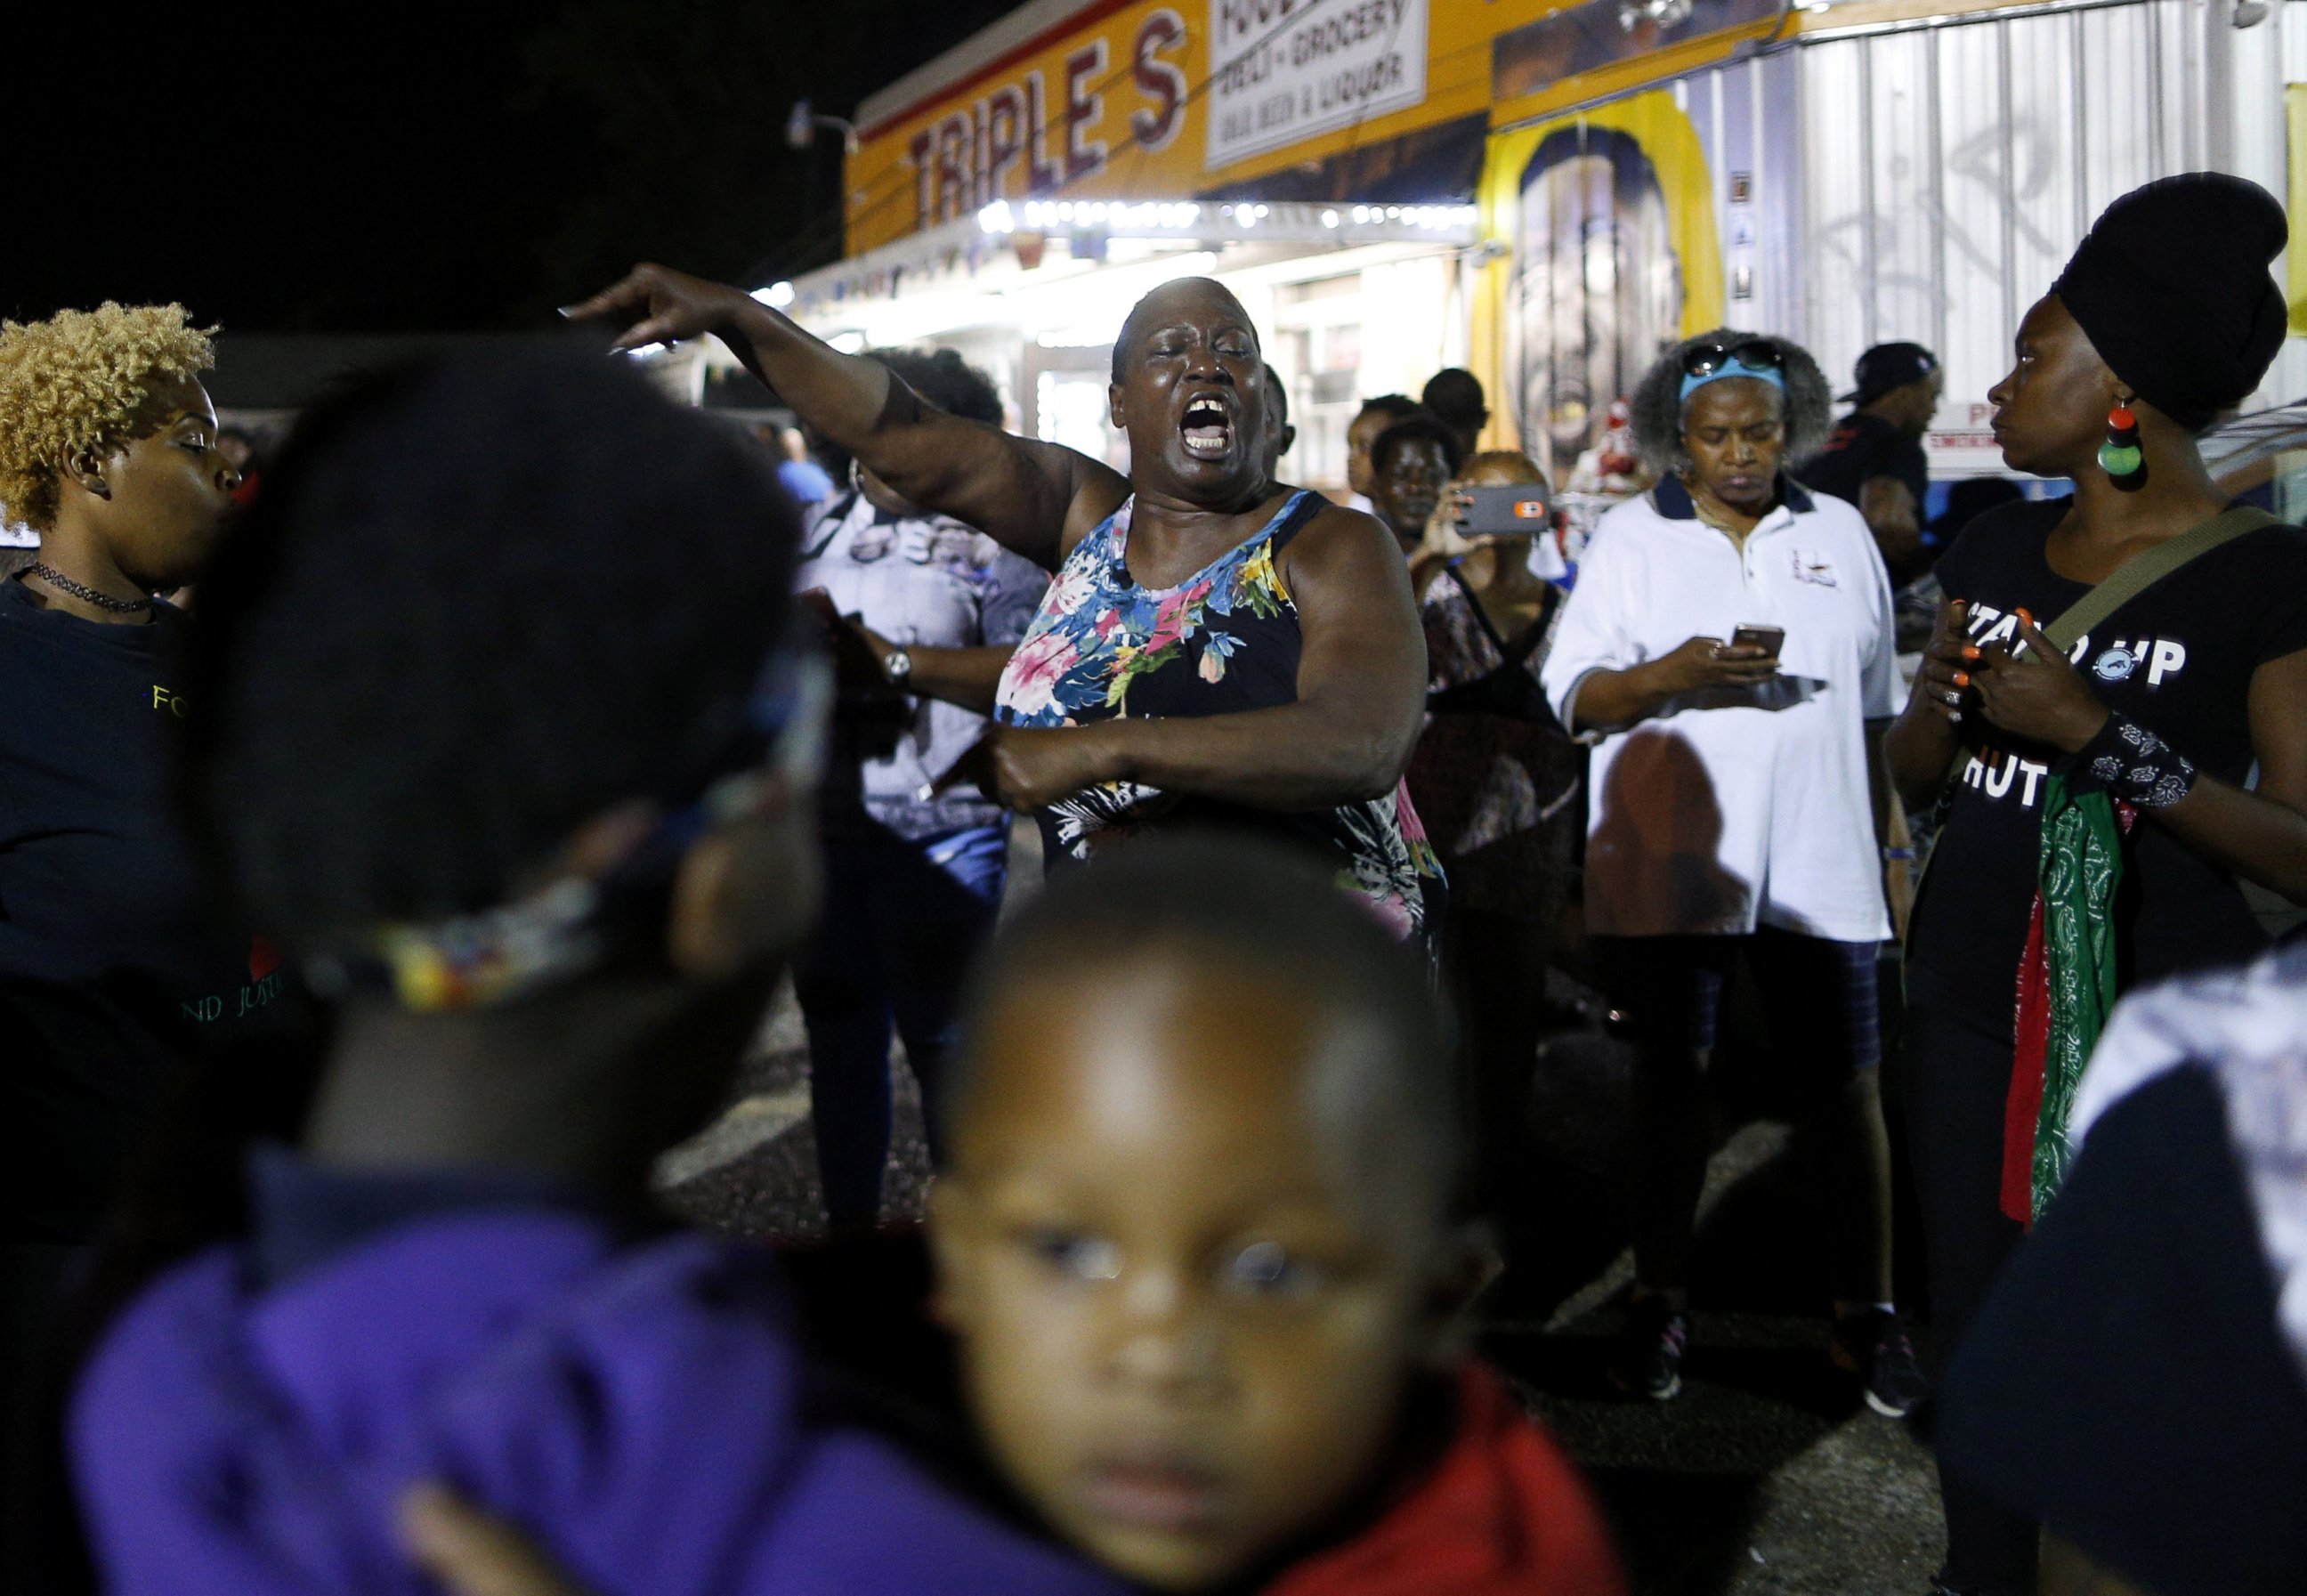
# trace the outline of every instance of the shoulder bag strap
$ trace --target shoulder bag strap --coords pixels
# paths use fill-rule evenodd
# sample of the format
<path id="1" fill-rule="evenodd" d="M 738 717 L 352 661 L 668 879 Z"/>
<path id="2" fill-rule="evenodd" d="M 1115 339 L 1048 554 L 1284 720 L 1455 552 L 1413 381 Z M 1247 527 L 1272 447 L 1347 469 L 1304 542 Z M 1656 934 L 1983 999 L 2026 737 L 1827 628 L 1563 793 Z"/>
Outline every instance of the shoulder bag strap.
<path id="1" fill-rule="evenodd" d="M 2278 523 L 2275 517 L 2253 506 L 2237 504 L 2178 536 L 2136 555 L 2093 588 L 2044 630 L 2045 635 L 2062 650 L 2071 650 L 2076 642 L 2137 596 L 2200 555 L 2248 533 Z"/>

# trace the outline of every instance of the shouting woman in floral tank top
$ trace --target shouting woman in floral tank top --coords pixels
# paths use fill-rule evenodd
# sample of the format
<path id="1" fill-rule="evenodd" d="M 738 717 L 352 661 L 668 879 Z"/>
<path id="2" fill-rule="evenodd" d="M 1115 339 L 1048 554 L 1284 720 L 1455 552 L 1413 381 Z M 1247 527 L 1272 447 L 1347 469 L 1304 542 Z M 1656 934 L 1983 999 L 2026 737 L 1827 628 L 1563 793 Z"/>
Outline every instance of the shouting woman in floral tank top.
<path id="1" fill-rule="evenodd" d="M 1283 836 L 1319 851 L 1402 937 L 1425 937 L 1437 915 L 1442 877 L 1400 782 L 1420 725 L 1426 675 L 1421 626 L 1398 548 L 1379 521 L 1273 481 L 1269 381 L 1251 320 L 1226 287 L 1203 278 L 1163 284 L 1134 307 L 1115 342 L 1110 414 L 1130 440 L 1130 476 L 1070 450 L 937 411 L 876 362 L 841 354 L 741 291 L 646 264 L 571 313 L 622 322 L 622 348 L 716 333 L 808 422 L 908 499 L 966 522 L 1059 575 L 1002 681 L 993 730 L 948 779 L 970 779 L 1009 807 L 1038 814 L 1051 858 L 1081 860 L 1145 829 L 1214 825 Z"/>

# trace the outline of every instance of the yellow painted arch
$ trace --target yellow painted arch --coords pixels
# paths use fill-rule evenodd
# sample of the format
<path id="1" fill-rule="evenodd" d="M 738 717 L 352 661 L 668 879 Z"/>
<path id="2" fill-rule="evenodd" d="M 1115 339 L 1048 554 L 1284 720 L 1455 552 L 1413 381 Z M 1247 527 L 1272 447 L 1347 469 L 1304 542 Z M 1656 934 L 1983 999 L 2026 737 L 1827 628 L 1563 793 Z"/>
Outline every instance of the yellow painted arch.
<path id="1" fill-rule="evenodd" d="M 1489 137 L 1478 197 L 1482 238 L 1512 248 L 1518 236 L 1522 173 L 1540 142 L 1558 130 L 1583 125 L 1615 130 L 1634 139 L 1653 164 L 1665 199 L 1669 242 L 1678 261 L 1684 292 L 1680 332 L 1685 338 L 1723 324 L 1725 287 L 1712 176 L 1697 130 L 1668 90 L 1657 90 L 1572 116 Z M 1487 262 L 1474 283 L 1469 355 L 1471 367 L 1492 395 L 1508 394 L 1514 379 L 1505 369 L 1513 261 L 1508 253 Z M 1514 406 L 1497 402 L 1483 440 L 1484 447 L 1521 448 Z"/>

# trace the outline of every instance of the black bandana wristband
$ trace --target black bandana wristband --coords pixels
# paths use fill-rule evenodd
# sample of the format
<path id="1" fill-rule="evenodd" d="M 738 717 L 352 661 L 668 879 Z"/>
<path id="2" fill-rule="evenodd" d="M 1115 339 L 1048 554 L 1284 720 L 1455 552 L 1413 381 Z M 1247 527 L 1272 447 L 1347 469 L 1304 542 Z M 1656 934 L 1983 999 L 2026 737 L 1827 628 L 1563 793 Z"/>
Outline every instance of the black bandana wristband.
<path id="1" fill-rule="evenodd" d="M 2198 774 L 2194 765 L 2154 733 L 2120 712 L 2112 712 L 2101 731 L 2076 757 L 2076 767 L 2089 783 L 2142 809 L 2163 809 L 2181 802 L 2191 791 Z"/>

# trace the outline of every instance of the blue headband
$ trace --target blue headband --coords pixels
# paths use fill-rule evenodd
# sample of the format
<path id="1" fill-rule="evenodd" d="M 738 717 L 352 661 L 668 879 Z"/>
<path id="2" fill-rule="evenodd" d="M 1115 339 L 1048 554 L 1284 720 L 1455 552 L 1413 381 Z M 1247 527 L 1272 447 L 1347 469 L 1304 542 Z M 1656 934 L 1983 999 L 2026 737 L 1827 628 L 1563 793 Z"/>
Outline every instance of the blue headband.
<path id="1" fill-rule="evenodd" d="M 1678 402 L 1685 403 L 1698 388 L 1720 380 L 1741 377 L 1764 381 L 1778 389 L 1783 396 L 1787 390 L 1782 370 L 1773 367 L 1748 366 L 1734 356 L 1712 371 L 1702 374 L 1685 374 L 1681 382 Z"/>

